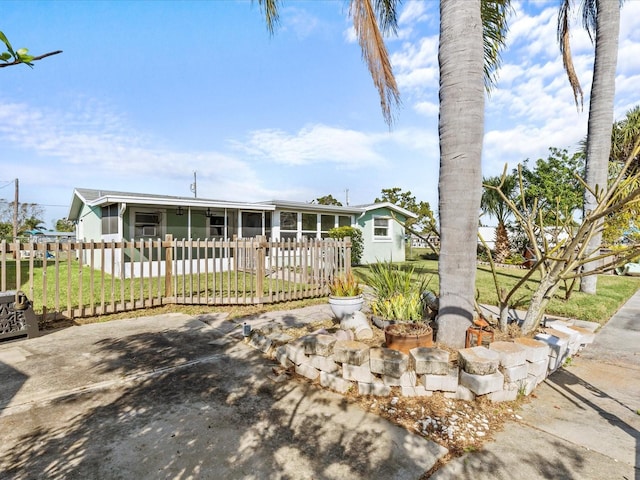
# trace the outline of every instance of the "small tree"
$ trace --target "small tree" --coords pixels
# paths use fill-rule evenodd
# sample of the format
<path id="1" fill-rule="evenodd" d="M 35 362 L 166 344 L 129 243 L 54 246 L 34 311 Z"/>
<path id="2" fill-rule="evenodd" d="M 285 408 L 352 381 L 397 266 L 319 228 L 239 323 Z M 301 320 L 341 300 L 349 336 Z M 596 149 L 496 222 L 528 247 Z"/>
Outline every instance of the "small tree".
<path id="1" fill-rule="evenodd" d="M 55 224 L 55 227 L 56 231 L 65 232 L 72 232 L 75 230 L 75 226 L 73 222 L 74 221 L 72 221 L 65 217 L 65 218 L 58 219 Z"/>
<path id="2" fill-rule="evenodd" d="M 320 197 L 310 203 L 316 203 L 320 205 L 328 205 L 343 206 L 341 205 L 343 204 L 330 194 Z"/>
<path id="3" fill-rule="evenodd" d="M 437 233 L 437 223 L 434 215 L 429 203 L 422 201 L 418 202 L 410 191 L 404 192 L 398 187 L 387 189 L 382 189 L 380 198 L 375 199 L 375 203 L 386 202 L 394 204 L 417 215 L 416 219 L 411 218 L 402 224 L 412 233 L 421 234 Z"/>
<path id="4" fill-rule="evenodd" d="M 495 261 L 499 263 L 503 263 L 510 253 L 510 243 L 507 231 L 507 227 L 509 219 L 512 215 L 507 203 L 503 201 L 502 197 L 492 188 L 488 188 L 489 185 L 494 186 L 500 186 L 502 192 L 509 198 L 513 197 L 517 184 L 515 175 L 504 175 L 501 177 L 491 177 L 483 179 L 484 190 L 481 200 L 481 208 L 483 212 L 496 218 L 498 223 L 496 228 L 495 241 Z"/>
<path id="5" fill-rule="evenodd" d="M 521 184 L 520 206 L 501 192 L 499 185 L 491 188 L 498 192 L 509 205 L 518 223 L 527 236 L 535 258 L 535 263 L 529 272 L 508 294 L 500 290 L 494 268 L 494 277 L 500 300 L 501 314 L 501 326 L 506 328 L 506 311 L 509 299 L 530 277 L 533 271 L 540 271 L 541 279 L 531 298 L 530 304 L 521 328 L 523 334 L 532 333 L 539 325 L 549 302 L 557 290 L 561 282 L 569 282 L 568 290 L 573 288 L 575 281 L 585 276 L 597 274 L 612 270 L 618 265 L 623 264 L 640 254 L 640 245 L 628 245 L 613 252 L 601 254 L 588 250 L 589 241 L 602 227 L 602 219 L 614 214 L 622 213 L 640 204 L 640 189 L 629 188 L 629 184 L 634 184 L 640 181 L 640 171 L 627 175 L 629 169 L 640 150 L 639 138 L 619 174 L 607 190 L 591 190 L 597 201 L 595 208 L 585 215 L 580 225 L 575 227 L 571 219 L 566 217 L 563 223 L 556 222 L 555 231 L 563 230 L 567 235 L 566 239 L 550 242 L 545 233 L 545 214 L 540 209 L 535 199 L 532 205 L 528 204 Z M 586 272 L 582 270 L 582 265 L 594 261 L 599 263 L 598 268 Z M 557 219 L 562 218 L 557 206 L 553 216 Z M 590 188 L 580 177 L 576 176 L 584 188 Z M 519 178 L 522 185 L 522 170 L 519 168 Z"/>
<path id="6" fill-rule="evenodd" d="M 352 245 L 351 248 L 351 265 L 359 265 L 364 249 L 364 243 L 361 229 L 350 226 L 343 226 L 330 229 L 328 232 L 329 237 L 335 239 L 342 239 L 348 237 L 350 237 Z"/>

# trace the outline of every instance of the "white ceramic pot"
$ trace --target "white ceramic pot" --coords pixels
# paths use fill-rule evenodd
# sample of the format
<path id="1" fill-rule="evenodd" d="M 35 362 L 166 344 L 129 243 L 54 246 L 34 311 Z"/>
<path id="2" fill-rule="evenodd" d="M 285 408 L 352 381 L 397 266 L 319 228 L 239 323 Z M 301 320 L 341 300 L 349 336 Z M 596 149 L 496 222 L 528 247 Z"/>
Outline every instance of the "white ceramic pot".
<path id="1" fill-rule="evenodd" d="M 345 317 L 352 314 L 357 311 L 361 310 L 364 303 L 364 298 L 362 294 L 357 296 L 347 297 L 329 296 L 329 303 L 335 317 L 339 320 L 341 320 Z"/>

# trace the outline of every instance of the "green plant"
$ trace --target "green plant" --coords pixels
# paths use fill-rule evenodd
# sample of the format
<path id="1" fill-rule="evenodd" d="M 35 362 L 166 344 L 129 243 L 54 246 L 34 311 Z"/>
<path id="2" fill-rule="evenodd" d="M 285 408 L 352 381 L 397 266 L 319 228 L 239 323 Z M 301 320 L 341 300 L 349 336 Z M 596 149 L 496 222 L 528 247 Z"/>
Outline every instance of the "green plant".
<path id="1" fill-rule="evenodd" d="M 402 268 L 389 262 L 378 262 L 371 265 L 366 280 L 374 291 L 375 299 L 371 306 L 375 315 L 388 319 L 417 321 L 424 318 L 425 307 L 422 296 L 428 282 L 414 280 L 415 267 Z"/>
<path id="2" fill-rule="evenodd" d="M 362 287 L 351 271 L 345 275 L 335 277 L 329 285 L 329 288 L 331 295 L 339 297 L 351 297 L 360 295 L 363 291 Z"/>
<path id="3" fill-rule="evenodd" d="M 364 242 L 361 230 L 355 227 L 347 226 L 343 226 L 330 229 L 328 232 L 328 237 L 335 239 L 342 239 L 349 236 L 351 240 L 351 265 L 357 265 L 360 263 L 364 249 Z"/>
<path id="4" fill-rule="evenodd" d="M 527 389 L 526 381 L 524 380 L 522 380 L 518 382 L 518 391 L 517 395 L 520 397 L 522 397 L 526 395 L 526 387 Z"/>
<path id="5" fill-rule="evenodd" d="M 424 307 L 419 291 L 414 291 L 406 295 L 401 293 L 396 294 L 390 298 L 382 300 L 376 300 L 372 305 L 373 312 L 378 316 L 388 319 L 411 321 L 419 321 L 423 319 L 424 313 Z"/>
<path id="6" fill-rule="evenodd" d="M 389 262 L 380 262 L 370 265 L 366 280 L 367 284 L 371 286 L 377 299 L 381 301 L 389 299 L 398 294 L 409 295 L 414 288 L 413 283 L 414 267 L 411 267 L 403 269 Z"/>

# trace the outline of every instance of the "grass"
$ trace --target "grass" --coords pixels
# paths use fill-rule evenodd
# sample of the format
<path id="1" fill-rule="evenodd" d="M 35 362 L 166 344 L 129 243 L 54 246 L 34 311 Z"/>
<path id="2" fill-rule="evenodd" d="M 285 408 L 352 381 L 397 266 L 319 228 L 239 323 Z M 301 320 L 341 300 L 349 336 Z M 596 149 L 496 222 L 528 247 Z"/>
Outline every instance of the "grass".
<path id="1" fill-rule="evenodd" d="M 27 262 L 21 262 L 20 285 L 16 285 L 16 262 L 10 259 L 6 264 L 6 275 L 6 290 L 22 290 L 33 303 L 35 312 L 42 312 L 44 306 L 49 311 L 58 311 L 81 306 L 86 307 L 116 304 L 164 296 L 165 288 L 165 276 L 140 279 L 121 279 L 85 266 L 81 269 L 76 260 L 61 261 L 57 267 L 52 262 L 46 268 L 35 266 L 33 270 L 33 282 L 29 277 L 29 266 Z M 232 297 L 257 295 L 255 274 L 239 272 L 236 280 L 235 274 L 223 273 L 195 274 L 188 276 L 176 276 L 177 281 L 173 295 L 188 297 L 192 296 L 205 296 L 205 290 L 210 298 L 227 296 Z M 277 280 L 277 285 L 281 291 L 299 291 L 308 285 L 281 280 Z M 268 294 L 270 287 L 276 289 L 276 280 L 265 278 L 263 282 L 263 294 Z"/>
<path id="2" fill-rule="evenodd" d="M 566 301 L 566 292 L 565 285 L 561 286 L 556 296 L 550 302 L 547 310 L 548 314 L 597 322 L 603 325 L 640 287 L 640 278 L 624 276 L 608 275 L 600 275 L 598 279 L 597 295 L 588 295 L 574 290 Z M 428 280 L 428 289 L 438 292 L 439 284 L 437 273 L 438 263 L 427 255 L 427 250 L 413 248 L 413 257 L 403 264 L 414 269 L 415 282 Z M 477 270 L 476 281 L 476 289 L 478 302 L 482 304 L 497 305 L 497 295 L 489 266 L 480 265 Z M 515 295 L 513 299 L 518 301 L 517 308 L 525 311 L 528 307 L 530 299 L 541 276 L 535 274 Z M 515 268 L 502 268 L 498 270 L 499 285 L 507 289 L 513 287 L 525 274 L 527 270 Z M 364 281 L 368 270 L 367 266 L 356 267 L 356 272 Z"/>
<path id="3" fill-rule="evenodd" d="M 79 304 L 79 295 L 81 282 L 83 295 L 82 302 L 84 306 L 115 303 L 120 302 L 124 286 L 124 301 L 130 301 L 133 290 L 133 299 L 148 298 L 150 288 L 157 298 L 158 289 L 164 294 L 164 278 L 146 278 L 142 281 L 126 279 L 122 285 L 119 279 L 93 271 L 93 280 L 98 285 L 105 284 L 104 300 L 99 288 L 94 288 L 94 294 L 90 299 L 90 269 L 84 268 L 82 272 L 82 283 L 77 263 L 64 261 L 59 264 L 60 281 L 56 286 L 54 265 L 47 266 L 47 297 L 46 306 L 49 311 L 66 309 L 69 302 L 75 309 Z M 565 290 L 562 285 L 557 296 L 551 301 L 547 310 L 548 314 L 597 322 L 603 325 L 640 287 L 640 278 L 609 275 L 600 275 L 598 282 L 598 294 L 589 295 L 574 291 L 566 301 Z M 161 307 L 158 313 L 173 311 L 194 314 L 219 311 L 226 311 L 234 318 L 272 310 L 288 309 L 326 301 L 323 299 L 255 306 L 230 306 L 218 307 L 178 305 Z M 425 255 L 426 251 L 413 248 L 413 257 L 403 264 L 414 270 L 413 277 L 416 282 L 425 282 L 428 289 L 438 292 L 439 286 L 437 271 L 438 265 L 436 260 L 430 259 Z M 20 288 L 34 301 L 35 311 L 42 311 L 43 288 L 45 271 L 41 268 L 35 268 L 33 292 L 29 290 L 28 265 L 23 261 Z M 478 266 L 476 281 L 478 303 L 497 305 L 497 297 L 489 266 Z M 525 270 L 514 268 L 498 269 L 499 283 L 505 288 L 510 288 L 525 274 Z M 539 278 L 535 276 L 515 295 L 520 303 L 517 308 L 525 310 Z M 240 277 L 237 287 L 239 293 L 255 291 L 255 278 L 248 274 Z M 219 296 L 220 284 L 225 295 L 230 290 L 235 294 L 236 286 L 235 280 L 229 283 L 226 273 L 216 278 L 216 291 Z M 7 289 L 15 289 L 15 263 L 8 261 L 7 266 Z M 355 272 L 364 283 L 368 267 L 355 267 Z M 100 317 L 104 319 L 130 317 L 132 312 Z M 201 273 L 199 285 L 204 286 L 207 280 L 211 286 L 212 274 L 206 280 Z M 186 281 L 185 294 L 189 296 L 192 281 Z M 192 275 L 194 290 L 198 285 L 198 276 Z M 59 305 L 55 305 L 56 291 L 59 296 Z M 175 293 L 182 294 L 182 283 Z M 141 310 L 140 315 L 149 314 L 147 310 Z M 265 291 L 270 286 L 265 278 Z M 209 295 L 213 293 L 209 286 Z"/>

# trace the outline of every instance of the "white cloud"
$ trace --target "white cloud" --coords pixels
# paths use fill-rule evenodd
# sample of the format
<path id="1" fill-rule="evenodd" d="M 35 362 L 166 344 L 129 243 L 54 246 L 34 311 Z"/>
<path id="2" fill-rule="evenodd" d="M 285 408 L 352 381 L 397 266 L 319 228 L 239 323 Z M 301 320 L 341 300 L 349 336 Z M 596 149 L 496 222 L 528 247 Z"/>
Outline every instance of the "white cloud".
<path id="1" fill-rule="evenodd" d="M 352 24 L 343 32 L 343 36 L 347 42 L 348 43 L 355 43 L 358 41 L 357 36 L 355 30 L 355 29 Z"/>
<path id="2" fill-rule="evenodd" d="M 384 158 L 375 151 L 375 146 L 379 139 L 378 135 L 371 135 L 353 130 L 335 128 L 323 125 L 312 125 L 302 129 L 295 134 L 290 134 L 281 130 L 273 129 L 261 130 L 252 132 L 247 143 L 243 145 L 236 143 L 237 147 L 241 148 L 249 154 L 287 165 L 307 165 L 317 163 L 333 163 L 345 168 L 351 168 L 384 163 Z"/>
<path id="3" fill-rule="evenodd" d="M 437 55 L 438 49 L 438 36 L 428 36 L 420 39 L 414 43 L 407 42 L 403 44 L 400 51 L 392 54 L 391 58 L 393 66 L 401 73 L 408 72 L 418 68 L 431 67 L 438 67 Z"/>
<path id="4" fill-rule="evenodd" d="M 56 185 L 77 186 L 91 186 L 122 189 L 131 188 L 135 191 L 173 191 L 167 185 L 190 176 L 193 170 L 197 170 L 203 182 L 215 178 L 216 198 L 237 198 L 239 190 L 243 192 L 243 198 L 257 200 L 271 197 L 275 192 L 263 186 L 263 180 L 249 164 L 232 155 L 219 152 L 202 152 L 174 151 L 162 146 L 162 141 L 140 134 L 120 116 L 99 103 L 88 100 L 76 105 L 65 113 L 38 109 L 22 103 L 0 103 L 0 139 L 4 145 L 27 155 L 30 162 L 13 166 L 13 175 L 29 179 L 29 183 L 49 188 Z M 55 164 L 57 158 L 61 165 L 69 165 L 64 176 L 47 175 L 49 165 Z"/>
<path id="5" fill-rule="evenodd" d="M 319 31 L 323 30 L 322 24 L 318 18 L 305 9 L 288 6 L 282 10 L 282 19 L 281 23 L 283 31 L 292 31 L 298 39 L 304 39 Z"/>
<path id="6" fill-rule="evenodd" d="M 437 117 L 439 113 L 439 104 L 428 101 L 423 101 L 415 104 L 413 109 L 422 115 L 429 117 Z"/>
<path id="7" fill-rule="evenodd" d="M 427 20 L 429 17 L 428 8 L 428 3 L 423 1 L 407 1 L 398 18 L 398 25 L 412 25 Z"/>

